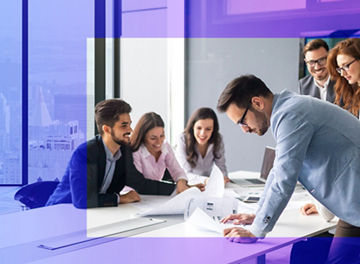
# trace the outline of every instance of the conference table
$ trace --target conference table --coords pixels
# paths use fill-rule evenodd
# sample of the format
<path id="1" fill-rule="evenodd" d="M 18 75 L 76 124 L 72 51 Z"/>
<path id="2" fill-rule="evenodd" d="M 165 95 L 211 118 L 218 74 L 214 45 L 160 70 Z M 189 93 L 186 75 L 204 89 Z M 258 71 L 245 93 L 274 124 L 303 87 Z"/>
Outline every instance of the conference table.
<path id="1" fill-rule="evenodd" d="M 157 206 L 168 201 L 171 197 L 163 196 L 142 195 L 140 203 L 122 204 L 117 207 L 95 208 L 84 210 L 74 208 L 71 204 L 63 204 L 4 215 L 0 216 L 0 263 L 98 263 L 106 261 L 110 262 L 135 263 L 266 263 L 266 254 L 334 228 L 337 219 L 327 222 L 318 215 L 303 216 L 299 211 L 300 205 L 309 200 L 309 193 L 298 187 L 274 228 L 265 238 L 251 244 L 231 243 L 221 234 L 200 229 L 186 222 L 183 215 L 163 215 L 147 217 L 141 217 L 137 214 L 147 208 Z M 262 188 L 242 187 L 231 183 L 226 186 L 226 191 L 232 191 L 241 195 L 261 194 Z M 231 179 L 240 178 L 259 177 L 259 173 L 253 172 L 237 171 L 229 175 Z"/>

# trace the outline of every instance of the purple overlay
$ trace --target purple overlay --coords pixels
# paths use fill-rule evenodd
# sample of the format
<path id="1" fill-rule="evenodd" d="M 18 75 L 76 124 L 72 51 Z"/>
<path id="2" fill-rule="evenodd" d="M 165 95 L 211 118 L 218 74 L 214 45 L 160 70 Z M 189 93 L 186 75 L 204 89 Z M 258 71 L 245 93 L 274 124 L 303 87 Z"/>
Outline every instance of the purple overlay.
<path id="1" fill-rule="evenodd" d="M 94 11 L 96 1 L 80 0 L 75 1 L 63 0 L 24 0 L 28 13 L 21 16 L 23 5 L 0 4 L 4 20 L 2 24 L 0 39 L 0 69 L 1 73 L 0 104 L 0 185 L 19 185 L 23 182 L 60 181 L 73 152 L 87 137 L 87 111 L 87 41 L 93 37 L 156 38 L 176 37 L 181 38 L 290 38 L 317 37 L 346 37 L 357 35 L 360 28 L 360 2 L 353 0 L 336 1 L 320 0 L 279 1 L 273 5 L 267 5 L 269 1 L 259 0 L 245 5 L 236 0 L 181 1 L 167 5 L 170 1 L 154 1 L 154 6 L 145 1 L 138 1 L 140 6 L 133 5 L 130 1 L 115 1 L 115 9 L 122 12 L 114 15 L 116 23 L 111 31 L 104 30 L 105 25 L 95 26 Z M 47 263 L 96 263 L 115 260 L 127 263 L 237 263 L 239 259 L 246 260 L 259 257 L 260 262 L 264 260 L 263 254 L 297 242 L 304 242 L 302 238 L 273 238 L 269 237 L 254 244 L 231 243 L 224 238 L 172 238 L 170 233 L 168 238 L 100 238 L 53 250 L 39 247 L 50 240 L 64 239 L 76 236 L 88 240 L 85 231 L 87 227 L 86 210 L 59 206 L 47 210 L 36 209 L 21 213 L 0 215 L 0 263 L 22 263 L 32 261 Z M 305 251 L 314 254 L 327 250 L 331 238 L 314 239 L 310 246 L 303 243 L 299 254 Z M 343 244 L 359 249 L 359 238 L 343 238 Z M 26 147 L 27 163 L 22 167 L 23 141 Z M 22 182 L 22 169 L 25 165 L 28 178 Z M 22 104 L 20 98 L 25 95 L 26 102 Z M 27 116 L 22 116 L 25 104 Z M 3 23 L 12 17 L 11 23 Z M 175 11 L 184 9 L 184 14 Z M 12 16 L 5 16 L 7 10 Z M 5 178 L 5 172 L 12 177 Z M 26 94 L 22 91 L 25 84 Z"/>

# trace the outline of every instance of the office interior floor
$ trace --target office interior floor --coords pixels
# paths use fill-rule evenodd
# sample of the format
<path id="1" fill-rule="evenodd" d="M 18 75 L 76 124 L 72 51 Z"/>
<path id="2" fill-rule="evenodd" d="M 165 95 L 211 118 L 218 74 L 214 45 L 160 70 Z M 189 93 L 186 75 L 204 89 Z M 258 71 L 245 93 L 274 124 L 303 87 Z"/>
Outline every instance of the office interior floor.
<path id="1" fill-rule="evenodd" d="M 22 209 L 21 203 L 13 199 L 16 192 L 20 187 L 9 187 L 1 186 L 0 189 L 0 215 L 5 214 L 17 212 L 21 211 Z"/>

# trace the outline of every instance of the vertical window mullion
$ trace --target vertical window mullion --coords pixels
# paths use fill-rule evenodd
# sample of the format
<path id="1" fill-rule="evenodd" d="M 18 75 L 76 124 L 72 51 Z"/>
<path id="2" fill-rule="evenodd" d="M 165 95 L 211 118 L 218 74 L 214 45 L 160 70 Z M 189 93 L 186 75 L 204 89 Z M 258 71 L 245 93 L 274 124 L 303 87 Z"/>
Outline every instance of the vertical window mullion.
<path id="1" fill-rule="evenodd" d="M 22 176 L 22 185 L 28 184 L 28 117 L 29 119 L 28 112 L 28 88 L 29 90 L 28 81 L 28 0 L 23 0 L 22 3 L 22 156 L 22 172 L 21 170 Z"/>
<path id="2" fill-rule="evenodd" d="M 114 16 L 113 14 L 114 19 L 113 24 L 114 22 L 114 30 L 113 34 L 114 42 L 114 74 L 114 97 L 116 98 L 120 98 L 121 94 L 120 79 L 120 50 L 121 44 L 120 39 L 122 32 L 122 4 L 121 6 L 122 1 L 120 0 L 114 0 L 113 4 L 114 10 Z"/>
<path id="3" fill-rule="evenodd" d="M 106 1 L 102 0 L 95 0 L 95 20 L 94 18 L 95 23 L 95 27 L 94 50 L 95 48 L 94 67 L 95 99 L 95 104 L 105 99 L 106 95 L 106 83 L 105 74 L 106 68 L 105 69 L 106 59 L 105 61 L 106 52 Z M 96 127 L 95 125 L 95 134 L 97 134 Z"/>

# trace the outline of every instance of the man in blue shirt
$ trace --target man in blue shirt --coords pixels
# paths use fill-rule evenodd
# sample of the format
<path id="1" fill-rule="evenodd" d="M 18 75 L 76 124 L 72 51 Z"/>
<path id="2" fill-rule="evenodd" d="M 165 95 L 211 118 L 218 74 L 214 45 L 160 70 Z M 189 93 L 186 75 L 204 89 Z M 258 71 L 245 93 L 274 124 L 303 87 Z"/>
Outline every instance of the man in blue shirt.
<path id="1" fill-rule="evenodd" d="M 224 235 L 234 242 L 253 242 L 270 232 L 287 204 L 295 188 L 297 180 L 320 202 L 339 218 L 335 237 L 360 237 L 360 121 L 346 111 L 332 104 L 309 97 L 301 96 L 285 90 L 279 94 L 273 94 L 260 79 L 252 75 L 244 75 L 230 82 L 220 96 L 218 103 L 218 110 L 225 113 L 236 124 L 240 125 L 243 131 L 260 135 L 264 135 L 270 126 L 276 141 L 276 157 L 262 196 L 259 202 L 259 208 L 255 215 L 244 214 L 232 215 L 224 219 L 224 222 L 231 219 L 238 223 L 251 224 L 248 229 L 238 228 L 224 229 Z M 344 246 L 343 240 L 334 241 L 328 259 L 334 262 L 346 260 L 358 260 L 360 251 L 358 239 L 350 245 Z"/>

